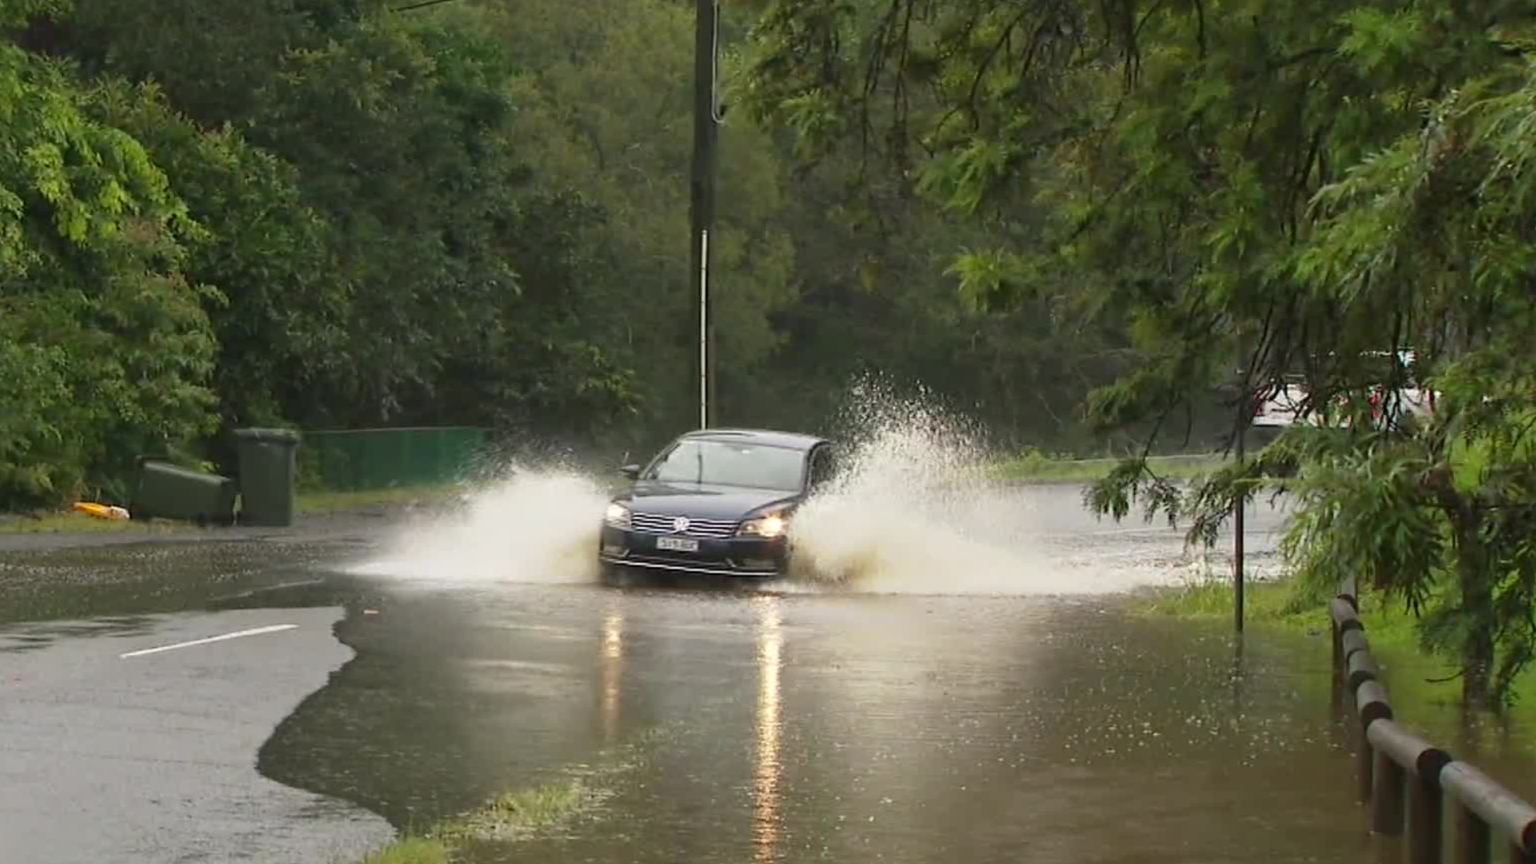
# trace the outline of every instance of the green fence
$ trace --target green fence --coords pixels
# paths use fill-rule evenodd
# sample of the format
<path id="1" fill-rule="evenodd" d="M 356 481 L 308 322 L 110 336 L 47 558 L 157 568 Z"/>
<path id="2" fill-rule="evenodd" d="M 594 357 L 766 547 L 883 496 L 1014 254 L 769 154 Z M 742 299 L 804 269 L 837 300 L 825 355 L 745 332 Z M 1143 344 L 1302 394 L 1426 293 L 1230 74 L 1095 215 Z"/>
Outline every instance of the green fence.
<path id="1" fill-rule="evenodd" d="M 329 430 L 305 431 L 300 451 L 301 483 L 305 488 L 338 491 L 370 490 L 397 487 L 447 484 L 462 479 L 489 445 L 489 430 L 476 427 L 419 427 L 352 430 Z"/>

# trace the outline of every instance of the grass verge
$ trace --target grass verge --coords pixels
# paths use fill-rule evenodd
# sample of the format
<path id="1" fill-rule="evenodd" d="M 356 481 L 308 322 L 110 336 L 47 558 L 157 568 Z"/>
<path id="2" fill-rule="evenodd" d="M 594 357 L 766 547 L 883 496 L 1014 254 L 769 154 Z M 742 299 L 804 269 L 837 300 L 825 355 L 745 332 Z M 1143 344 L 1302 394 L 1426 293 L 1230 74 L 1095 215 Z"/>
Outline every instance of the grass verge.
<path id="1" fill-rule="evenodd" d="M 436 484 L 353 491 L 324 491 L 302 492 L 296 496 L 296 510 L 301 513 L 314 513 L 337 512 L 366 509 L 372 507 L 435 503 L 446 500 L 463 491 L 464 487 L 458 484 Z"/>
<path id="2" fill-rule="evenodd" d="M 1232 612 L 1232 585 L 1224 579 L 1201 580 L 1181 587 L 1150 589 L 1136 597 L 1133 608 L 1138 614 L 1189 619 L 1230 619 Z M 1316 629 L 1323 620 L 1324 612 L 1314 604 L 1298 596 L 1288 581 L 1249 583 L 1245 589 L 1245 617 L 1250 623 L 1301 631 Z"/>
<path id="3" fill-rule="evenodd" d="M 19 534 L 58 533 L 113 533 L 133 531 L 147 534 L 156 533 L 167 533 L 175 528 L 175 523 L 103 519 L 72 511 L 67 511 L 6 515 L 0 518 L 0 533 Z"/>
<path id="4" fill-rule="evenodd" d="M 441 484 L 339 492 L 318 491 L 298 493 L 295 502 L 296 511 L 301 514 L 319 514 L 363 510 L 384 506 L 422 505 L 444 501 L 463 491 L 463 486 L 456 484 Z M 0 533 L 19 534 L 48 533 L 111 533 L 115 532 L 166 533 L 186 527 L 187 523 L 164 520 L 111 520 L 99 518 L 69 510 L 32 513 L 0 514 Z"/>
<path id="5" fill-rule="evenodd" d="M 1104 478 L 1119 463 L 1118 459 L 1100 459 L 1078 460 L 1054 457 L 1035 451 L 1029 451 L 993 465 L 991 473 L 995 479 L 1046 482 L 1090 482 Z M 1171 479 L 1187 479 L 1209 473 L 1223 466 L 1226 460 L 1221 454 L 1198 454 L 1194 455 L 1160 456 L 1148 457 L 1148 467 L 1158 475 Z"/>

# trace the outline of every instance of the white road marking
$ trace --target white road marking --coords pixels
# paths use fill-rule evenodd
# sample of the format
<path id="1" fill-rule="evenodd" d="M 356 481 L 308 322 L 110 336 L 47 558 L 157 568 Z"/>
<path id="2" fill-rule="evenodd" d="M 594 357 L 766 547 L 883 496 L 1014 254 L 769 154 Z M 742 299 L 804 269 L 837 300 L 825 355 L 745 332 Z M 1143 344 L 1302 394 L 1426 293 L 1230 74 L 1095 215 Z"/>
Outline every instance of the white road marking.
<path id="1" fill-rule="evenodd" d="M 296 629 L 298 625 L 292 624 L 280 624 L 239 631 L 211 637 L 163 646 L 120 654 L 120 659 L 124 659 L 210 643 L 245 637 Z"/>

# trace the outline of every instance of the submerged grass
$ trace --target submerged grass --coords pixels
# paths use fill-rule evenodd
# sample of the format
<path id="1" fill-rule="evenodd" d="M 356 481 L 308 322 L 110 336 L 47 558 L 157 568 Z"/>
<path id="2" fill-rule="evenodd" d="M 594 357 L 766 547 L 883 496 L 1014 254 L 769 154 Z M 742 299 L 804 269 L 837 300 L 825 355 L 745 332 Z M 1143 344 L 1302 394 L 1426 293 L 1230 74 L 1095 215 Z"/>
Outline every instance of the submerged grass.
<path id="1" fill-rule="evenodd" d="M 442 841 L 430 838 L 418 837 L 406 837 L 397 840 L 367 855 L 357 864 L 446 864 L 450 859 L 449 848 Z"/>
<path id="2" fill-rule="evenodd" d="M 664 742 L 669 732 L 660 726 L 637 732 L 626 745 L 602 753 L 597 763 L 569 767 L 570 777 L 495 796 L 475 810 L 444 820 L 430 830 L 403 837 L 375 851 L 355 864 L 440 864 L 462 860 L 502 860 L 505 856 L 501 845 L 539 836 L 567 825 L 581 815 L 599 806 L 613 792 L 606 786 L 618 775 L 637 768 L 645 751 Z"/>
<path id="3" fill-rule="evenodd" d="M 370 853 L 355 864 L 442 864 L 457 859 L 466 848 L 479 844 L 508 842 L 527 838 L 564 824 L 592 805 L 599 797 L 579 780 L 571 779 L 498 795 L 473 811 L 446 820 L 423 834 L 403 837 Z"/>
<path id="4" fill-rule="evenodd" d="M 1385 601 L 1379 594 L 1367 593 L 1360 601 L 1360 614 L 1373 655 L 1386 673 L 1393 703 L 1404 707 L 1404 714 L 1411 724 L 1417 706 L 1459 708 L 1461 683 L 1454 660 L 1427 651 L 1420 643 L 1417 617 L 1400 602 Z M 1300 589 L 1292 579 L 1249 583 L 1245 588 L 1244 617 L 1249 626 L 1303 633 L 1327 632 L 1329 624 L 1325 604 Z M 1136 614 L 1190 619 L 1230 620 L 1233 611 L 1231 583 L 1212 579 L 1174 588 L 1150 589 L 1134 598 L 1132 608 Z M 1529 697 L 1518 700 L 1507 714 L 1508 721 L 1536 731 L 1536 698 Z M 1531 668 L 1516 682 L 1515 693 L 1536 694 L 1536 668 Z M 1403 674 L 1392 674 L 1393 669 L 1412 670 Z M 1535 740 L 1526 749 L 1536 750 Z"/>
<path id="5" fill-rule="evenodd" d="M 581 811 L 590 800 L 589 793 L 579 780 L 569 780 L 497 796 L 475 811 L 444 823 L 435 833 L 448 839 L 489 841 L 515 839 L 562 823 Z"/>

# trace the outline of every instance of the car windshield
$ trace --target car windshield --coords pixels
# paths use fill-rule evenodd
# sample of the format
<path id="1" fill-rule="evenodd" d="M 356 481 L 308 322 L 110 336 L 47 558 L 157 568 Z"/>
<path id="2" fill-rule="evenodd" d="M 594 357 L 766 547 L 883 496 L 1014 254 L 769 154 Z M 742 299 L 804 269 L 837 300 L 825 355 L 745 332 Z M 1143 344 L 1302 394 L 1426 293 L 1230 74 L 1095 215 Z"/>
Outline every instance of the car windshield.
<path id="1" fill-rule="evenodd" d="M 800 450 L 759 444 L 701 440 L 684 440 L 655 462 L 644 475 L 644 479 L 675 483 L 706 484 L 795 491 L 801 487 L 804 455 Z"/>

